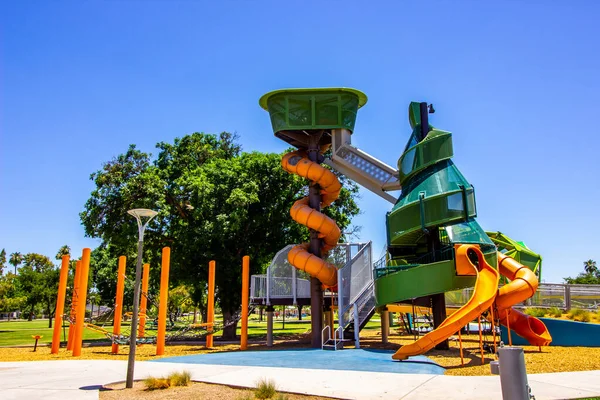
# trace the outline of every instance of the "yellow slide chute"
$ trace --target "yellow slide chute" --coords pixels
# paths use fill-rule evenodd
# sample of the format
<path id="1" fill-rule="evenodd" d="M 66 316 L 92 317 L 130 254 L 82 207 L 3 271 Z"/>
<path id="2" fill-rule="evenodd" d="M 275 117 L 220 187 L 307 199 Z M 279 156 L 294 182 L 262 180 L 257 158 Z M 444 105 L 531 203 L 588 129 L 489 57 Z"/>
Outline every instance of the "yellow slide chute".
<path id="1" fill-rule="evenodd" d="M 477 275 L 474 291 L 468 302 L 444 321 L 439 327 L 423 336 L 413 343 L 401 347 L 391 358 L 398 360 L 403 360 L 411 356 L 424 353 L 457 332 L 463 327 L 491 307 L 496 296 L 499 280 L 499 273 L 487 263 L 479 247 L 472 245 L 461 245 L 456 250 L 456 269 L 458 275 Z M 472 262 L 469 256 L 471 253 L 477 256 L 477 266 Z"/>
<path id="2" fill-rule="evenodd" d="M 325 207 L 331 204 L 338 198 L 341 188 L 341 184 L 337 178 L 331 171 L 308 159 L 305 152 L 299 151 L 287 153 L 282 159 L 281 165 L 287 172 L 301 176 L 308 179 L 321 187 L 321 207 Z M 308 197 L 304 197 L 294 203 L 290 211 L 291 216 L 296 222 L 316 231 L 319 233 L 319 237 L 323 240 L 322 255 L 335 247 L 341 235 L 340 230 L 335 221 L 309 206 Z M 320 280 L 325 285 L 333 288 L 337 283 L 337 268 L 332 264 L 328 263 L 321 258 L 308 252 L 309 243 L 293 247 L 288 254 L 288 261 L 295 267 Z"/>

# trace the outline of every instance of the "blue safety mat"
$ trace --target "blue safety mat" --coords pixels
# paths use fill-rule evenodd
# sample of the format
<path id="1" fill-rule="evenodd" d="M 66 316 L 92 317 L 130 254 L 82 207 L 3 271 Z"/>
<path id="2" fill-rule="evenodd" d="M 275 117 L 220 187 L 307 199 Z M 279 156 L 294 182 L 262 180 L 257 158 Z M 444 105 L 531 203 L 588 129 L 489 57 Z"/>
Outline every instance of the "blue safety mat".
<path id="1" fill-rule="evenodd" d="M 346 370 L 416 374 L 444 374 L 445 369 L 424 356 L 415 356 L 403 361 L 397 361 L 390 358 L 395 351 L 360 349 L 347 349 L 334 351 L 315 349 L 294 350 L 238 351 L 181 356 L 158 359 L 152 362 L 172 362 L 176 363 L 226 365 L 276 367 L 314 369 Z"/>

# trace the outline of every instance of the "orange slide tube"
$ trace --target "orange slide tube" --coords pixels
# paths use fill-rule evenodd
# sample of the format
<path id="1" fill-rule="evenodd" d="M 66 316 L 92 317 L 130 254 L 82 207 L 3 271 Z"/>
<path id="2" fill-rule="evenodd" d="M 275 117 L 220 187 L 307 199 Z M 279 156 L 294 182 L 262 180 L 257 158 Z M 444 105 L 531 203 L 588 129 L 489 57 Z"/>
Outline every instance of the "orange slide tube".
<path id="1" fill-rule="evenodd" d="M 474 291 L 468 302 L 457 311 L 451 315 L 436 329 L 428 333 L 411 344 L 403 346 L 392 356 L 393 359 L 402 360 L 412 356 L 424 353 L 431 349 L 436 345 L 457 332 L 464 326 L 490 308 L 496 295 L 499 279 L 499 273 L 487 263 L 482 252 L 476 245 L 461 245 L 456 250 L 456 264 L 457 274 L 468 275 L 477 275 Z M 472 252 L 477 255 L 479 267 L 475 266 L 467 256 Z"/>
<path id="2" fill-rule="evenodd" d="M 170 254 L 170 248 L 165 246 L 162 250 L 161 272 L 160 289 L 160 295 L 158 317 L 157 343 L 156 350 L 156 355 L 164 355 L 166 331 L 166 325 L 168 296 L 169 282 Z"/>
<path id="3" fill-rule="evenodd" d="M 282 159 L 282 166 L 287 172 L 301 176 L 310 180 L 320 186 L 322 199 L 321 206 L 326 207 L 338 198 L 341 188 L 340 182 L 332 172 L 307 158 L 305 153 L 300 151 L 287 153 Z M 310 207 L 308 203 L 308 196 L 295 202 L 290 211 L 291 216 L 296 222 L 319 232 L 319 237 L 324 240 L 322 250 L 324 254 L 335 247 L 341 235 L 340 230 L 335 221 L 318 211 Z M 325 285 L 331 287 L 337 285 L 337 267 L 308 252 L 308 243 L 293 247 L 288 254 L 288 261 L 297 268 L 320 280 Z"/>
<path id="4" fill-rule="evenodd" d="M 68 276 L 68 272 L 70 256 L 65 254 L 62 258 L 62 263 L 61 265 L 57 300 L 55 314 L 55 324 L 53 334 L 51 349 L 51 354 L 58 354 L 60 345 L 60 332 L 63 322 L 63 315 L 66 292 L 66 288 Z"/>
<path id="5" fill-rule="evenodd" d="M 499 289 L 496 301 L 500 323 L 515 331 L 518 335 L 526 339 L 531 345 L 538 346 L 545 346 L 551 344 L 552 338 L 547 328 L 543 322 L 536 318 L 522 313 L 516 310 L 511 309 L 512 306 L 522 302 L 533 296 L 538 286 L 538 279 L 532 271 L 512 258 L 498 252 L 498 267 L 500 274 L 508 278 L 511 282 Z"/>
<path id="6" fill-rule="evenodd" d="M 118 260 L 117 284 L 116 291 L 116 298 L 114 310 L 113 335 L 116 336 L 120 336 L 121 323 L 122 319 L 123 307 L 124 287 L 125 281 L 126 259 L 126 256 L 120 256 Z M 119 344 L 113 342 L 112 347 L 112 354 L 118 354 L 119 350 Z"/>

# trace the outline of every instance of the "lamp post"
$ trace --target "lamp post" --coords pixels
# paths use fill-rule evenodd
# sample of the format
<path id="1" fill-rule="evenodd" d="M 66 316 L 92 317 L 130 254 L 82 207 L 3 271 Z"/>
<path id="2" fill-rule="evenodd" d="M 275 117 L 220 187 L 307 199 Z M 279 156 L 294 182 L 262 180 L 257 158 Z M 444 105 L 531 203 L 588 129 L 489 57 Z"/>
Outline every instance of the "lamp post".
<path id="1" fill-rule="evenodd" d="M 132 388 L 133 386 L 134 368 L 137 337 L 138 312 L 139 308 L 141 271 L 143 248 L 143 241 L 145 228 L 152 218 L 158 214 L 157 212 L 149 209 L 133 209 L 126 212 L 136 218 L 138 226 L 138 251 L 136 269 L 136 275 L 134 289 L 134 293 L 133 310 L 131 323 L 130 346 L 128 360 L 126 383 L 126 388 Z M 147 219 L 145 223 L 142 220 L 145 216 Z"/>

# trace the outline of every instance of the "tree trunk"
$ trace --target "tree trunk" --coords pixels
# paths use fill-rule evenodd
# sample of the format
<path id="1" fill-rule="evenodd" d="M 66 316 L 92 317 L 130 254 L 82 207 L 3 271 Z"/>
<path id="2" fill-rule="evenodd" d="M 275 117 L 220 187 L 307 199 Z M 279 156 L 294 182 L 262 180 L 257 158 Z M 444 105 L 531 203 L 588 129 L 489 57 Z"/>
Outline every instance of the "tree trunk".
<path id="1" fill-rule="evenodd" d="M 192 324 L 193 322 L 193 324 L 197 324 L 198 310 L 196 306 L 194 309 L 193 320 Z"/>
<path id="2" fill-rule="evenodd" d="M 301 321 L 302 319 L 302 310 L 303 306 L 299 305 L 297 306 L 298 310 L 298 320 Z"/>
<path id="3" fill-rule="evenodd" d="M 234 323 L 230 322 L 233 314 L 230 310 L 223 310 L 223 319 L 224 327 L 223 331 L 222 338 L 226 340 L 236 340 L 237 321 Z M 224 326 L 228 324 L 228 326 Z"/>

